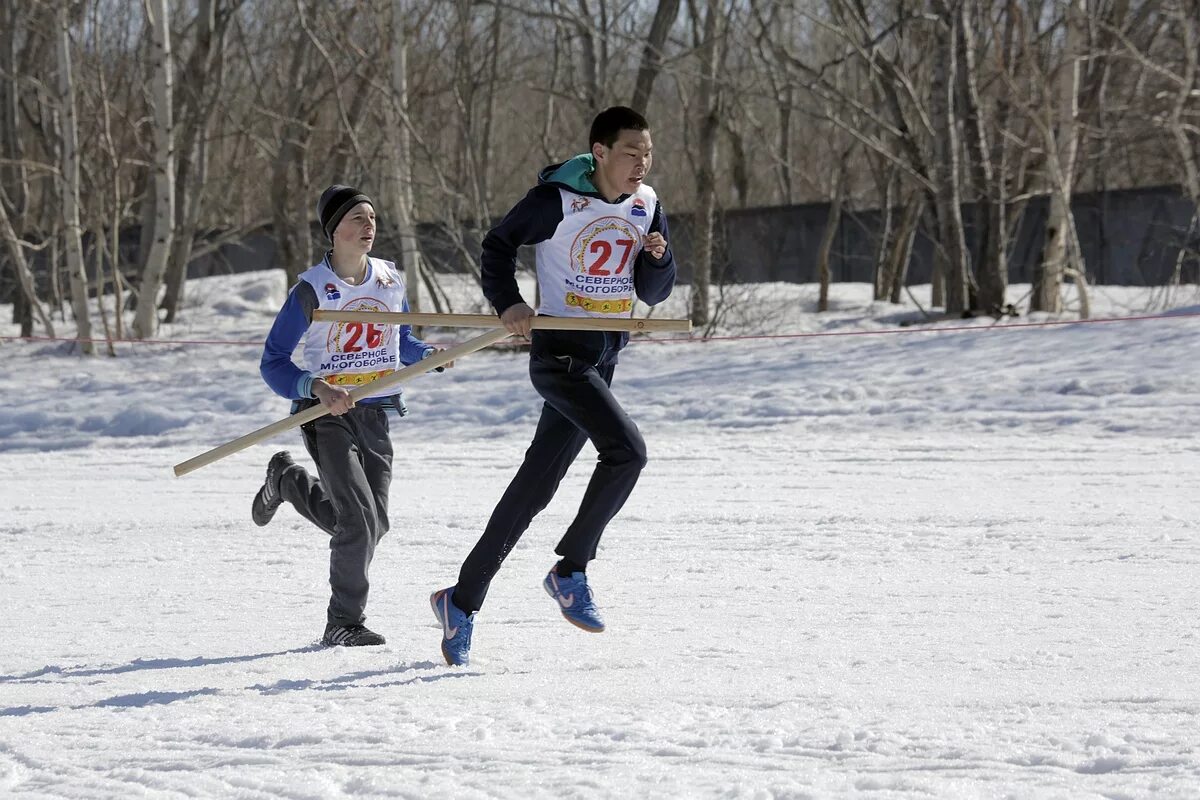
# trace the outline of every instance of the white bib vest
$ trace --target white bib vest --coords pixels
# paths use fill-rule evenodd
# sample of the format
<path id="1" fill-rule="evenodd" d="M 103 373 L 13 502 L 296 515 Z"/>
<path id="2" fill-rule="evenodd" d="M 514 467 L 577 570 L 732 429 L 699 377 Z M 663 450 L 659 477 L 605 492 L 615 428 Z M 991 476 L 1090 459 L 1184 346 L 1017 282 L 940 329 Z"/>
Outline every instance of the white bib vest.
<path id="1" fill-rule="evenodd" d="M 649 186 L 643 185 L 620 204 L 610 204 L 560 188 L 563 218 L 552 237 L 535 246 L 540 301 L 537 313 L 560 317 L 631 317 L 636 297 L 633 276 L 634 262 L 641 251 L 657 205 L 656 193 Z"/>
<path id="2" fill-rule="evenodd" d="M 352 322 L 338 323 L 314 321 L 308 329 L 303 350 L 304 368 L 332 385 L 355 388 L 395 371 L 400 365 L 398 326 L 393 324 Z M 299 278 L 311 284 L 316 293 L 319 310 L 366 311 L 403 311 L 405 287 L 401 276 L 393 263 L 369 257 L 367 277 L 361 285 L 352 285 L 339 278 L 325 260 L 301 274 Z M 396 394 L 395 389 L 385 389 L 367 397 L 382 397 Z"/>

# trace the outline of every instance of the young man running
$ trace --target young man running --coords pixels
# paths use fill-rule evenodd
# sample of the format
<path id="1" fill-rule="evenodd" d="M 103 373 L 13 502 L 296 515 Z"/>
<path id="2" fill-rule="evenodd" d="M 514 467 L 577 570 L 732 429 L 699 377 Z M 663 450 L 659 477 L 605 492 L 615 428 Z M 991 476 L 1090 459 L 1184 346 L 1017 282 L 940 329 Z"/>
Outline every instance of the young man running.
<path id="1" fill-rule="evenodd" d="M 260 372 L 272 390 L 293 401 L 293 413 L 321 403 L 330 413 L 301 426 L 305 447 L 317 466 L 315 478 L 285 452 L 276 453 L 268 464 L 265 481 L 252 503 L 252 519 L 259 527 L 268 524 L 285 499 L 301 514 L 330 536 L 330 600 L 322 643 L 327 646 L 383 645 L 384 638 L 364 626 L 369 567 L 377 544 L 389 528 L 388 505 L 393 456 L 387 412 L 390 408 L 401 415 L 407 412 L 399 392 L 387 388 L 354 402 L 348 391 L 427 357 L 436 350 L 413 336 L 409 325 L 313 322 L 314 310 L 408 311 L 403 278 L 393 263 L 369 257 L 377 230 L 373 201 L 354 188 L 334 184 L 321 195 L 317 207 L 318 219 L 332 246 L 320 263 L 303 272 L 275 320 L 264 346 Z M 302 337 L 304 369 L 295 365 L 290 357 Z"/>
<path id="2" fill-rule="evenodd" d="M 675 264 L 667 243 L 667 220 L 654 191 L 643 182 L 652 164 L 652 142 L 647 121 L 631 108 L 613 107 L 598 114 L 591 125 L 588 153 L 541 170 L 538 183 L 484 239 L 482 257 L 483 291 L 509 332 L 529 336 L 534 312 L 521 296 L 515 277 L 517 248 L 536 244 L 536 265 L 541 301 L 537 314 L 562 317 L 630 318 L 635 297 L 652 306 L 666 299 L 675 283 Z M 449 665 L 468 664 L 474 618 L 500 565 L 535 516 L 549 503 L 566 471 L 588 440 L 597 448 L 599 459 L 575 518 L 554 550 L 561 557 L 542 584 L 568 621 L 589 632 L 605 630 L 585 574 L 605 527 L 627 500 L 647 460 L 645 441 L 610 389 L 619 350 L 628 342 L 628 333 L 535 330 L 531 335 L 530 375 L 533 386 L 545 401 L 534 436 L 519 470 L 495 508 L 483 534 L 461 567 L 457 585 L 432 593 L 431 603 L 442 628 L 442 652 Z"/>

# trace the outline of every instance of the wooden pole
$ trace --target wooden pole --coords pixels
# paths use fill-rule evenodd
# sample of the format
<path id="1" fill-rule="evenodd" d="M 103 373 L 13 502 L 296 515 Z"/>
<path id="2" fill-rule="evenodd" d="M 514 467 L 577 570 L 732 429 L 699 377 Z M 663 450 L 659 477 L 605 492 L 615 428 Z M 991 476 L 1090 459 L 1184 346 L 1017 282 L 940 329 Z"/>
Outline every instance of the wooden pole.
<path id="1" fill-rule="evenodd" d="M 381 389 L 397 385 L 471 353 L 489 346 L 509 336 L 508 330 L 497 328 L 451 348 L 433 353 L 427 358 L 355 389 L 349 394 L 356 401 Z M 301 412 L 295 414 L 240 437 L 174 466 L 174 475 L 180 477 L 257 443 L 316 419 L 328 413 L 324 406 L 319 404 Z"/>
<path id="2" fill-rule="evenodd" d="M 429 313 L 315 310 L 313 314 L 313 321 L 334 322 L 375 322 L 383 324 L 403 324 L 429 326 L 491 328 L 498 324 L 498 317 L 486 314 L 447 314 Z M 691 321 L 687 319 L 610 319 L 587 317 L 561 317 L 535 316 L 532 320 L 532 328 L 546 330 L 591 330 L 637 332 L 691 332 Z"/>

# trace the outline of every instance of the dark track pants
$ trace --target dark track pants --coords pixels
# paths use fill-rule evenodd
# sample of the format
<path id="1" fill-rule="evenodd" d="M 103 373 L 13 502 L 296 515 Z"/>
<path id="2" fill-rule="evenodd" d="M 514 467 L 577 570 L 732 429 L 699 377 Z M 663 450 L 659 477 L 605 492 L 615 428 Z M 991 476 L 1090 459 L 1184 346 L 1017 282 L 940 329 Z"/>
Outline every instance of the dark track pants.
<path id="1" fill-rule="evenodd" d="M 598 461 L 575 518 L 556 547 L 555 553 L 583 565 L 592 560 L 607 523 L 621 510 L 647 461 L 645 442 L 637 428 L 610 391 L 614 365 L 597 367 L 568 356 L 532 355 L 529 372 L 533 386 L 545 401 L 536 431 L 519 470 L 495 508 L 483 534 L 463 564 L 454 593 L 454 603 L 469 614 L 481 606 L 492 578 L 535 516 L 549 504 L 567 470 L 588 440 L 598 449 Z"/>
<path id="2" fill-rule="evenodd" d="M 286 471 L 281 479 L 281 495 L 303 516 L 330 535 L 330 598 L 327 622 L 340 625 L 362 624 L 369 590 L 368 573 L 377 543 L 389 529 L 388 502 L 392 470 L 393 451 L 386 412 L 382 406 L 361 404 L 342 416 L 328 415 L 301 426 L 305 447 L 316 464 L 319 477 L 315 478 L 300 466 Z"/>

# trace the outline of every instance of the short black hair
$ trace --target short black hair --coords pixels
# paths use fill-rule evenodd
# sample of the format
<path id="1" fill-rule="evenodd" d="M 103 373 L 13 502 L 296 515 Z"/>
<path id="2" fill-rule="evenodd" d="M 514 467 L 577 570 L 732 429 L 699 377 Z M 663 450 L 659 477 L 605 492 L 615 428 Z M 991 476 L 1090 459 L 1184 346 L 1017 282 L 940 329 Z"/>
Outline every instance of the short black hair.
<path id="1" fill-rule="evenodd" d="M 619 137 L 621 130 L 629 130 L 644 131 L 649 130 L 649 123 L 640 113 L 626 106 L 613 106 L 599 113 L 592 122 L 589 135 L 589 148 L 596 143 L 600 143 L 607 147 L 611 147 Z"/>

